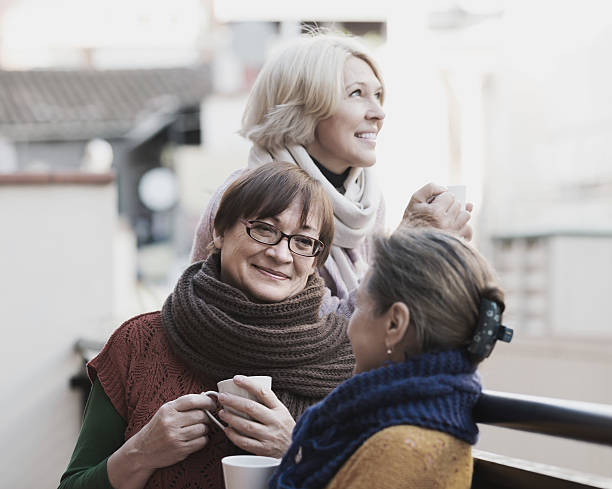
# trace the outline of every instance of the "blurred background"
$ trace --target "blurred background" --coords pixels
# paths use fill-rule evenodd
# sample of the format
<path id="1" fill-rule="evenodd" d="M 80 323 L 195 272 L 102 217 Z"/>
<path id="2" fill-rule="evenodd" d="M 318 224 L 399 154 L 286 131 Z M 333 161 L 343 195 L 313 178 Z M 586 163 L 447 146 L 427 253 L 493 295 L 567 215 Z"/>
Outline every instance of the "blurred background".
<path id="1" fill-rule="evenodd" d="M 113 330 L 132 315 L 159 308 L 187 263 L 194 229 L 211 193 L 235 169 L 245 166 L 249 144 L 236 134 L 249 88 L 272 47 L 312 26 L 331 27 L 361 36 L 379 58 L 388 88 L 385 126 L 379 138 L 376 171 L 386 197 L 389 231 L 397 225 L 411 194 L 427 181 L 468 185 L 468 200 L 474 203 L 475 244 L 496 267 L 507 294 L 506 323 L 516 330 L 512 345 L 499 345 L 492 359 L 481 368 L 487 389 L 612 404 L 612 323 L 608 309 L 612 286 L 612 4 L 607 0 L 438 0 L 409 2 L 350 0 L 296 2 L 279 0 L 0 0 L 0 306 L 3 339 L 0 343 L 0 471 L 4 488 L 55 488 L 73 449 L 82 415 L 82 396 L 69 380 L 81 371 L 83 347 L 102 344 Z M 612 478 L 612 449 L 484 427 L 478 449 Z"/>

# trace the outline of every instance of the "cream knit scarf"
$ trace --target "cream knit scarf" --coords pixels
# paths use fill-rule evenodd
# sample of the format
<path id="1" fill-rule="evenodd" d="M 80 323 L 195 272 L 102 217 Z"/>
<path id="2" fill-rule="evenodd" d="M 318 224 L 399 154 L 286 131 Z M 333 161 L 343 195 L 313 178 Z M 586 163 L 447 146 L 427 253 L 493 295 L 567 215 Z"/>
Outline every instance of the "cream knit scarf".
<path id="1" fill-rule="evenodd" d="M 310 405 L 320 400 L 341 382 L 351 376 L 354 360 L 351 347 L 346 334 L 347 320 L 332 314 L 319 319 L 319 311 L 324 291 L 323 281 L 316 273 L 310 277 L 303 291 L 283 301 L 275 303 L 255 303 L 241 291 L 220 280 L 220 254 L 213 254 L 205 262 L 198 262 L 188 267 L 178 281 L 174 291 L 167 299 L 162 309 L 162 322 L 164 331 L 173 350 L 186 364 L 202 376 L 215 382 L 230 378 L 236 374 L 251 375 L 269 375 L 273 378 L 272 389 L 296 419 Z"/>
<path id="2" fill-rule="evenodd" d="M 344 183 L 345 193 L 340 193 L 325 177 L 320 171 L 304 147 L 300 145 L 290 146 L 272 153 L 257 145 L 253 145 L 249 155 L 248 167 L 253 168 L 271 161 L 283 161 L 296 164 L 317 180 L 321 182 L 333 205 L 335 221 L 335 231 L 333 243 L 330 255 L 337 266 L 342 279 L 346 285 L 349 292 L 356 288 L 367 267 L 363 259 L 347 251 L 361 245 L 367 236 L 373 232 L 376 224 L 376 216 L 381 197 L 380 191 L 370 168 L 364 168 L 352 167 Z"/>

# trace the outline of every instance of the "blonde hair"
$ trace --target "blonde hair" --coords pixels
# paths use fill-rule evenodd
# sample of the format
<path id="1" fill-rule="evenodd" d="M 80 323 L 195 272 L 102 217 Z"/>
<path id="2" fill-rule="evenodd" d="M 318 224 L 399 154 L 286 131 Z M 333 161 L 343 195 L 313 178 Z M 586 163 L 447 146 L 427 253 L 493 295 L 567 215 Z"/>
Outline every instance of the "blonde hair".
<path id="1" fill-rule="evenodd" d="M 418 346 L 422 353 L 468 347 L 478 322 L 480 302 L 483 298 L 497 302 L 503 313 L 504 307 L 504 295 L 497 283 L 493 269 L 475 248 L 456 236 L 433 228 L 416 228 L 401 226 L 391 236 L 376 239 L 374 253 L 375 257 L 366 287 L 375 304 L 375 314 L 380 315 L 396 302 L 402 302 L 408 306 L 410 313 L 410 323 L 415 329 Z"/>
<path id="2" fill-rule="evenodd" d="M 381 103 L 384 99 L 384 84 L 377 64 L 364 46 L 354 38 L 338 33 L 326 33 L 318 31 L 301 36 L 287 45 L 265 63 L 252 88 L 243 114 L 240 134 L 268 150 L 274 150 L 291 145 L 309 145 L 314 139 L 315 129 L 318 122 L 333 115 L 343 94 L 343 75 L 344 65 L 348 57 L 354 56 L 363 60 L 369 65 L 382 86 Z"/>

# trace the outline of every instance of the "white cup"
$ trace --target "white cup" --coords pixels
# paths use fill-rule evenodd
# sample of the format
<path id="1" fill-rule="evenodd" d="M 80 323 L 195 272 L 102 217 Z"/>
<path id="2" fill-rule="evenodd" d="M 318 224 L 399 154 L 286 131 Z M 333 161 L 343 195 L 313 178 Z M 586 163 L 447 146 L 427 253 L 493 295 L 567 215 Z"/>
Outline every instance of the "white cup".
<path id="1" fill-rule="evenodd" d="M 448 185 L 447 188 L 450 193 L 454 195 L 456 200 L 462 203 L 463 207 L 465 205 L 466 201 L 466 197 L 467 189 L 466 185 Z"/>
<path id="2" fill-rule="evenodd" d="M 281 459 L 262 456 L 248 455 L 237 455 L 222 458 L 222 463 L 225 485 L 225 489 L 267 489 L 269 480 L 280 463 Z"/>
<path id="3" fill-rule="evenodd" d="M 227 379 L 217 383 L 218 391 L 210 391 L 204 392 L 204 394 L 213 397 L 218 398 L 218 395 L 222 393 L 228 393 L 259 402 L 256 396 L 253 395 L 247 390 L 237 386 L 232 379 Z M 272 379 L 270 376 L 250 376 L 248 379 L 255 382 L 258 388 L 262 388 L 271 389 Z M 226 427 L 209 411 L 205 410 L 210 419 L 222 429 Z M 231 412 L 246 419 L 251 419 L 248 415 L 230 408 L 226 408 Z"/>

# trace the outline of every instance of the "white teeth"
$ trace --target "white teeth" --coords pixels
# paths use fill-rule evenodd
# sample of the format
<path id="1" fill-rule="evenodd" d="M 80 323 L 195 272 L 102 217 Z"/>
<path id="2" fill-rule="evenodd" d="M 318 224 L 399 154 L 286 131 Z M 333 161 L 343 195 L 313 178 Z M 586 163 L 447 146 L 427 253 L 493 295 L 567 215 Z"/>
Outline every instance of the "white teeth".
<path id="1" fill-rule="evenodd" d="M 360 138 L 367 139 L 375 140 L 377 135 L 375 134 L 377 133 L 358 133 L 357 132 L 356 137 Z"/>

